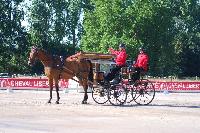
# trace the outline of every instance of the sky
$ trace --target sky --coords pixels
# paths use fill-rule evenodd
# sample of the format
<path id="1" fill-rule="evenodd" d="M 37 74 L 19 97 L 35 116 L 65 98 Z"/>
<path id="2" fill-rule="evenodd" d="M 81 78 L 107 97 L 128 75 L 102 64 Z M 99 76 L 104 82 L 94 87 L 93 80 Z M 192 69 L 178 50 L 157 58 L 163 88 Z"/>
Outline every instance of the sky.
<path id="1" fill-rule="evenodd" d="M 27 7 L 31 7 L 30 6 L 32 2 L 31 0 L 26 0 L 22 3 L 21 8 L 22 8 L 26 11 L 27 11 Z M 25 15 L 24 19 L 26 19 L 21 22 L 22 26 L 26 27 L 27 29 L 29 25 L 28 20 L 28 14 L 25 14 Z"/>

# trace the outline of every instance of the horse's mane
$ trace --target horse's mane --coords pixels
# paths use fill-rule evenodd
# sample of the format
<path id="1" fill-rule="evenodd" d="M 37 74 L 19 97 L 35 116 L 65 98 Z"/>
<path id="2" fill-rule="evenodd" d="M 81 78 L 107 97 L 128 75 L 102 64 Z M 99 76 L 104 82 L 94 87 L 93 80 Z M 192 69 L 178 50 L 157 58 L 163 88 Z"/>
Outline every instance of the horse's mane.
<path id="1" fill-rule="evenodd" d="M 33 47 L 39 51 L 43 52 L 44 53 L 48 56 L 53 57 L 59 57 L 60 55 L 55 54 L 51 54 L 53 53 L 42 48 L 36 47 L 35 46 Z"/>

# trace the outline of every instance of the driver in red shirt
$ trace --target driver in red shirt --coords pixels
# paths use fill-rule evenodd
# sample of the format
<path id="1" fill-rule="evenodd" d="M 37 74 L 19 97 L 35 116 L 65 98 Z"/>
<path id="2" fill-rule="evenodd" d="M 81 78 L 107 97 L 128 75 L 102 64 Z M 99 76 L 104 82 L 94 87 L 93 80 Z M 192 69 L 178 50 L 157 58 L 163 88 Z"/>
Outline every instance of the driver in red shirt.
<path id="1" fill-rule="evenodd" d="M 119 50 L 115 50 L 111 48 L 109 48 L 110 53 L 115 54 L 116 56 L 115 60 L 116 64 L 116 66 L 112 68 L 110 72 L 106 75 L 104 79 L 105 79 L 105 83 L 107 83 L 115 78 L 117 74 L 118 74 L 122 67 L 126 66 L 126 60 L 127 56 L 125 48 L 125 43 L 124 45 L 123 43 L 119 45 Z"/>
<path id="2" fill-rule="evenodd" d="M 139 48 L 139 53 L 137 57 L 137 59 L 135 63 L 134 65 L 133 63 L 133 65 L 135 72 L 132 76 L 133 81 L 139 80 L 140 78 L 141 71 L 142 72 L 147 72 L 148 70 L 148 68 L 149 56 L 145 53 L 143 48 Z"/>

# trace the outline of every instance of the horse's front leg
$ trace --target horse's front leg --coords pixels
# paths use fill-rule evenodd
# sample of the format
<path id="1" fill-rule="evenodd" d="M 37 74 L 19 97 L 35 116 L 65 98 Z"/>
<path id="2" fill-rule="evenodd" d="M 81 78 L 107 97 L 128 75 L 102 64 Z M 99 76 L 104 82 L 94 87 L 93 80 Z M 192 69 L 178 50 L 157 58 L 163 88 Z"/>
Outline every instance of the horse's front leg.
<path id="1" fill-rule="evenodd" d="M 88 85 L 83 85 L 84 91 L 84 98 L 82 102 L 82 104 L 87 104 L 88 94 L 87 93 Z"/>
<path id="2" fill-rule="evenodd" d="M 51 103 L 52 97 L 53 85 L 53 80 L 51 79 L 49 79 L 49 83 L 50 93 L 50 97 L 47 103 Z"/>
<path id="3" fill-rule="evenodd" d="M 59 96 L 59 87 L 58 82 L 59 81 L 55 82 L 56 91 L 57 95 L 57 99 L 56 104 L 59 104 L 60 97 Z"/>

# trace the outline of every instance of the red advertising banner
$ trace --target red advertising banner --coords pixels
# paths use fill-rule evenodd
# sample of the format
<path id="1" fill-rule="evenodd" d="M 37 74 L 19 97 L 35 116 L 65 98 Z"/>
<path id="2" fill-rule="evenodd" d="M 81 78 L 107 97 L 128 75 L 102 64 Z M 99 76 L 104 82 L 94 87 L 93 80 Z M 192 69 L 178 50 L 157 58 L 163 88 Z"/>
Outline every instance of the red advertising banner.
<path id="1" fill-rule="evenodd" d="M 49 86 L 48 79 L 31 78 L 30 79 L 26 78 L 0 78 L 0 88 L 4 88 L 9 87 L 15 89 L 32 89 L 30 88 L 34 89 L 37 88 L 44 89 L 49 88 Z M 60 88 L 68 88 L 68 80 L 60 80 L 59 85 Z"/>
<path id="2" fill-rule="evenodd" d="M 200 90 L 200 82 L 154 82 L 154 86 L 156 90 L 170 90 L 168 91 L 173 90 L 185 90 L 183 91 L 192 90 Z"/>
<path id="3" fill-rule="evenodd" d="M 43 79 L 37 78 L 0 78 L 0 89 L 3 88 L 8 88 L 8 87 L 12 89 L 47 89 L 49 88 L 48 81 L 46 78 L 41 78 Z M 154 86 L 157 91 L 167 90 L 172 91 L 177 91 L 181 90 L 186 91 L 200 91 L 200 82 L 160 82 L 162 81 L 157 82 L 153 81 Z M 70 81 L 61 79 L 59 83 L 59 87 L 62 89 L 70 88 L 70 87 L 74 88 L 78 87 L 78 83 L 74 84 L 76 83 L 72 83 L 76 81 Z"/>

